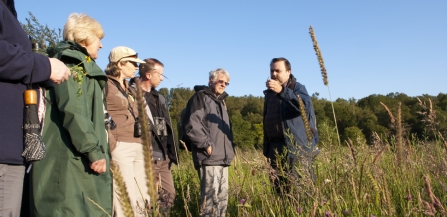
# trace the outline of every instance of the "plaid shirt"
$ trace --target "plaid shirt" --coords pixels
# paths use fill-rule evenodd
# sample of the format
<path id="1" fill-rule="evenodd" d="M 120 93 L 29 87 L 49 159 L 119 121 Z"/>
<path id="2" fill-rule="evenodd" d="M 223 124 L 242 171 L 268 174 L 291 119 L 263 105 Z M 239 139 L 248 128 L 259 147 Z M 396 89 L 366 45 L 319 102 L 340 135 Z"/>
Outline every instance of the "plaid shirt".
<path id="1" fill-rule="evenodd" d="M 282 124 L 282 120 L 280 110 L 280 106 L 281 100 L 275 95 L 277 94 L 271 91 L 268 91 L 265 97 L 266 105 L 266 109 L 264 119 L 264 132 L 268 141 L 275 141 L 279 140 L 284 139 L 283 129 Z"/>

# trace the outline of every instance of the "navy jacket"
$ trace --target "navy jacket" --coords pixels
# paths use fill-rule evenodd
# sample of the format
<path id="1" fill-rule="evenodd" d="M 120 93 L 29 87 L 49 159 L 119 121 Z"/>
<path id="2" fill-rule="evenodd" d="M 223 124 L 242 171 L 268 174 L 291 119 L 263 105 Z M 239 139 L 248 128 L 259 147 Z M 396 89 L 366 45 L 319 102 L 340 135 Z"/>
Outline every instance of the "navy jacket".
<path id="1" fill-rule="evenodd" d="M 24 103 L 23 94 L 30 80 L 31 73 L 33 72 L 32 82 L 35 83 L 48 80 L 51 70 L 48 58 L 40 54 L 33 53 L 29 39 L 16 18 L 4 3 L 0 0 L 0 164 L 23 164 L 24 160 L 21 156 L 23 149 L 23 132 L 22 128 Z"/>

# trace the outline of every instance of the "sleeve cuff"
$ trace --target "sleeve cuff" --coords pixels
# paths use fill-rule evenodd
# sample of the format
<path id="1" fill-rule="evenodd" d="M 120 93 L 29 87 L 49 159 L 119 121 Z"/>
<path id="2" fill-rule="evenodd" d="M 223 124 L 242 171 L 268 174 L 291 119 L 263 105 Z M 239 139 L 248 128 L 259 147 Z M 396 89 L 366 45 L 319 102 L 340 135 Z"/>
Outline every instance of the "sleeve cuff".
<path id="1" fill-rule="evenodd" d="M 104 159 L 105 159 L 104 153 L 102 152 L 102 148 L 101 146 L 97 148 L 90 152 L 86 154 L 88 159 L 92 163 L 99 160 Z"/>

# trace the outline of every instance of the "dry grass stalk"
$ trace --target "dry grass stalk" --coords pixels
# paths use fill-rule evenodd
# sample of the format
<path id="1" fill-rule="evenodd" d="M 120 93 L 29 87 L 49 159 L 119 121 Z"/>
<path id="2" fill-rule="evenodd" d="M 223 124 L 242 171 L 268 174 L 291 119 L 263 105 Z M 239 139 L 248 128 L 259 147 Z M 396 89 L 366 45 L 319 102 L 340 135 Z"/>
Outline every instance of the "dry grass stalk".
<path id="1" fill-rule="evenodd" d="M 398 164 L 399 166 L 403 166 L 402 158 L 403 154 L 403 134 L 402 123 L 401 106 L 401 102 L 399 102 L 398 105 L 397 120 L 396 145 L 397 158 Z"/>
<path id="2" fill-rule="evenodd" d="M 357 195 L 356 188 L 354 180 L 354 178 L 352 175 L 350 180 L 349 180 L 352 186 L 353 193 L 357 206 L 359 203 L 358 197 Z"/>
<path id="3" fill-rule="evenodd" d="M 380 193 L 381 191 L 379 187 L 379 184 L 378 183 L 368 169 L 367 171 L 366 169 L 366 174 L 369 179 L 371 182 L 373 186 L 375 193 L 375 205 L 378 206 L 379 206 Z"/>
<path id="4" fill-rule="evenodd" d="M 422 200 L 420 192 L 418 192 L 418 205 L 421 210 L 423 209 L 423 213 L 428 216 L 435 216 L 436 211 L 437 212 L 434 206 L 431 204 L 423 200 Z"/>
<path id="5" fill-rule="evenodd" d="M 428 174 L 427 173 L 424 177 L 424 186 L 425 190 L 429 197 L 431 204 L 444 216 L 446 215 L 446 211 L 439 199 L 435 196 L 432 190 L 430 178 Z"/>
<path id="6" fill-rule="evenodd" d="M 436 110 L 433 109 L 433 107 L 432 102 L 430 98 L 428 98 L 429 102 L 429 106 L 427 106 L 425 102 L 422 102 L 417 96 L 418 103 L 422 108 L 423 110 L 420 112 L 416 112 L 424 116 L 424 119 L 422 120 L 421 121 L 426 124 L 426 128 L 427 127 L 429 132 L 435 133 L 436 129 L 439 125 L 439 122 L 436 121 Z"/>
<path id="7" fill-rule="evenodd" d="M 112 217 L 111 216 L 110 214 L 106 212 L 107 211 L 103 209 L 105 208 L 103 208 L 93 200 L 91 198 L 87 197 L 87 199 L 100 209 L 106 214 L 107 214 L 108 217 Z"/>
<path id="8" fill-rule="evenodd" d="M 447 153 L 447 143 L 443 136 L 439 131 L 438 133 L 443 143 L 445 151 L 446 151 L 446 155 Z"/>
<path id="9" fill-rule="evenodd" d="M 376 165 L 379 160 L 387 148 L 387 146 L 384 146 L 374 158 L 372 163 L 374 164 L 372 165 Z"/>
<path id="10" fill-rule="evenodd" d="M 314 217 L 316 216 L 316 214 L 319 202 L 318 204 L 318 202 L 316 198 L 314 201 L 314 203 L 312 211 L 311 216 Z"/>
<path id="11" fill-rule="evenodd" d="M 395 119 L 392 113 L 389 109 L 384 103 L 380 102 L 380 104 L 384 107 L 391 119 L 391 122 L 394 126 L 395 120 Z"/>
<path id="12" fill-rule="evenodd" d="M 365 158 L 362 163 L 360 169 L 359 185 L 359 196 L 361 196 L 362 192 L 363 179 L 364 171 L 365 164 L 367 160 L 367 158 Z"/>
<path id="13" fill-rule="evenodd" d="M 387 181 L 385 176 L 383 176 L 383 184 L 384 192 L 383 190 L 385 201 L 386 207 L 387 205 L 388 216 L 393 216 L 392 214 L 394 213 L 392 208 L 391 199 L 391 194 L 388 188 Z"/>
<path id="14" fill-rule="evenodd" d="M 424 177 L 424 184 L 425 190 L 427 194 L 428 195 L 431 202 L 433 205 L 435 202 L 434 195 L 432 191 L 430 178 L 428 177 L 430 176 L 426 175 Z"/>
<path id="15" fill-rule="evenodd" d="M 112 161 L 111 164 L 111 170 L 113 175 L 113 179 L 119 193 L 118 193 L 121 199 L 121 203 L 124 214 L 127 217 L 133 217 L 134 215 L 132 207 L 125 183 L 118 167 Z"/>
<path id="16" fill-rule="evenodd" d="M 180 144 L 182 144 L 182 145 L 187 153 L 188 153 L 188 149 L 184 141 L 183 140 L 179 140 Z"/>
<path id="17" fill-rule="evenodd" d="M 346 142 L 348 145 L 350 149 L 350 151 L 354 161 L 354 164 L 357 165 L 357 160 L 356 153 L 353 147 L 352 141 L 349 137 L 347 142 L 346 140 Z"/>
<path id="18" fill-rule="evenodd" d="M 156 199 L 158 195 L 156 191 L 155 180 L 155 176 L 153 163 L 152 158 L 153 157 L 151 141 L 152 141 L 149 128 L 148 117 L 145 111 L 146 106 L 143 99 L 143 94 L 142 90 L 140 86 L 140 81 L 136 78 L 137 94 L 137 98 L 139 119 L 141 122 L 141 130 L 142 132 L 141 139 L 143 147 L 143 150 L 145 165 L 146 182 L 148 189 L 148 193 L 151 199 L 153 213 L 155 213 L 156 203 Z"/>
<path id="19" fill-rule="evenodd" d="M 306 112 L 304 103 L 302 99 L 298 94 L 297 96 L 300 108 L 301 115 L 306 131 L 307 139 L 309 143 L 312 139 L 313 138 L 309 123 L 307 116 L 307 112 Z"/>
<path id="20" fill-rule="evenodd" d="M 336 131 L 337 133 L 338 145 L 341 145 L 339 132 L 338 129 L 336 117 L 333 103 L 331 97 L 330 89 L 329 86 L 328 81 L 327 72 L 325 67 L 323 58 L 317 42 L 315 34 L 313 29 L 311 25 L 309 28 L 309 32 L 312 40 L 313 42 L 313 46 L 316 53 L 317 57 L 320 67 L 323 78 L 324 86 L 325 84 L 328 88 L 328 90 L 332 107 L 333 114 Z"/>

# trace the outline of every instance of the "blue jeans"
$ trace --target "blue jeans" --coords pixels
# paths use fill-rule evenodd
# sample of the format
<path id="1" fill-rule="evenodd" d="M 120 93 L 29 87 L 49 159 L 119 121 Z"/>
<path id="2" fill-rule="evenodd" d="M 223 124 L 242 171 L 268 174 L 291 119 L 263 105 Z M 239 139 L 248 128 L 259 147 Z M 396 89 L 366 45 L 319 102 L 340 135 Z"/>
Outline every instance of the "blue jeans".
<path id="1" fill-rule="evenodd" d="M 25 170 L 25 165 L 16 165 L 0 164 L 0 217 L 19 217 L 20 215 L 21 204 L 22 196 L 23 183 Z"/>

